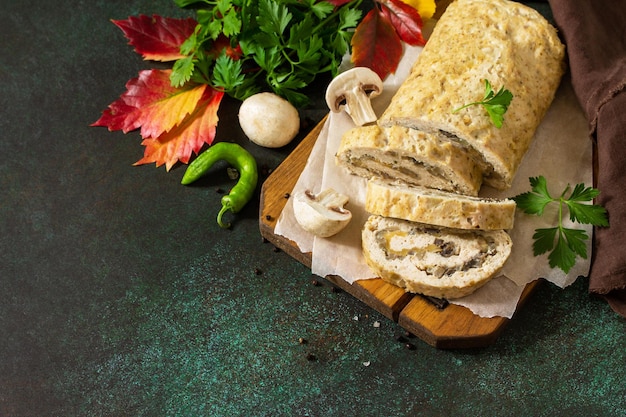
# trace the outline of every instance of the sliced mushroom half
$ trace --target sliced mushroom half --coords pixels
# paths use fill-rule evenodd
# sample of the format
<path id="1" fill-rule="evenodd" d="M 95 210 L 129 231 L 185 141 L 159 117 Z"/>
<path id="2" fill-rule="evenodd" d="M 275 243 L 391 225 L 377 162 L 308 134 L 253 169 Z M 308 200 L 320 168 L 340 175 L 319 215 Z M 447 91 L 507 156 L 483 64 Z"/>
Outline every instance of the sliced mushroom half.
<path id="1" fill-rule="evenodd" d="M 308 190 L 295 193 L 293 202 L 294 214 L 297 221 L 303 229 L 319 237 L 329 237 L 335 235 L 348 225 L 352 217 L 351 211 L 344 208 L 349 199 L 346 195 L 339 193 L 332 189 L 326 189 L 316 195 Z"/>

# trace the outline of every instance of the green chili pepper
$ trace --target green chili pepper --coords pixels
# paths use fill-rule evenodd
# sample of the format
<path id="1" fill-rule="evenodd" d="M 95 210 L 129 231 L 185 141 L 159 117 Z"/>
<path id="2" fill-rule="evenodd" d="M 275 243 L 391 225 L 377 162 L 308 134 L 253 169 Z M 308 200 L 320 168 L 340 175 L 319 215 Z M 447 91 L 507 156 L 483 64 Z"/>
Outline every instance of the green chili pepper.
<path id="1" fill-rule="evenodd" d="M 217 222 L 221 227 L 226 228 L 230 227 L 230 223 L 223 223 L 222 218 L 225 212 L 229 210 L 233 213 L 239 212 L 253 196 L 257 184 L 258 178 L 257 166 L 255 158 L 246 150 L 236 143 L 222 142 L 218 142 L 202 153 L 189 165 L 180 183 L 186 185 L 190 184 L 205 175 L 216 162 L 220 160 L 224 160 L 239 171 L 239 178 L 237 183 L 227 195 L 223 196 L 221 200 L 222 208 L 219 212 L 217 218 Z"/>

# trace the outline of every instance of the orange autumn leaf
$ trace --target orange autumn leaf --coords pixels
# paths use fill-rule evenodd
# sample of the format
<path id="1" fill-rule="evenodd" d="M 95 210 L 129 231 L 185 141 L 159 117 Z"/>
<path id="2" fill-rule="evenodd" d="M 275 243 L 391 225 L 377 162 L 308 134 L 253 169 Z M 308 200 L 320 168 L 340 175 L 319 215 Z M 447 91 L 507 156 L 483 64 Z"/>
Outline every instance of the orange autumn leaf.
<path id="1" fill-rule="evenodd" d="M 192 112 L 178 125 L 170 131 L 164 133 L 157 138 L 145 138 L 141 143 L 146 147 L 143 158 L 134 164 L 139 165 L 155 162 L 157 167 L 165 164 L 167 172 L 177 162 L 188 163 L 193 153 L 197 154 L 205 144 L 210 144 L 214 141 L 218 119 L 218 109 L 224 93 L 208 87 Z"/>
<path id="2" fill-rule="evenodd" d="M 130 17 L 125 20 L 111 20 L 115 25 L 122 30 L 130 45 L 134 46 L 136 52 L 143 56 L 144 60 L 167 61 L 173 61 L 185 57 L 180 52 L 180 47 L 187 38 L 192 35 L 197 24 L 195 20 L 191 18 L 181 19 L 162 17 L 157 15 L 151 16 L 141 15 L 137 17 Z"/>
<path id="3" fill-rule="evenodd" d="M 120 98 L 107 108 L 99 120 L 91 126 L 105 126 L 112 130 L 121 130 L 125 133 L 137 129 L 141 129 L 141 136 L 145 138 L 152 137 L 158 137 L 183 121 L 187 115 L 194 111 L 206 88 L 207 84 L 202 84 L 179 88 L 171 86 L 169 77 L 172 70 L 146 70 L 140 72 L 139 77 L 130 80 L 126 85 L 127 91 L 122 94 Z"/>
<path id="4" fill-rule="evenodd" d="M 102 126 L 112 130 L 122 130 L 125 134 L 138 128 L 143 139 L 142 144 L 146 146 L 143 158 L 135 164 L 155 163 L 159 166 L 165 164 L 168 171 L 177 161 L 187 163 L 194 152 L 198 152 L 204 144 L 212 144 L 218 120 L 216 112 L 224 94 L 205 84 L 193 84 L 179 88 L 171 86 L 169 79 L 171 70 L 147 70 L 140 72 L 139 76 L 129 81 L 126 86 L 127 90 L 115 102 L 111 103 L 101 116 L 92 126 Z"/>
<path id="5" fill-rule="evenodd" d="M 195 109 L 207 86 L 206 84 L 191 85 L 180 88 L 171 86 L 170 78 L 171 70 L 150 70 L 141 72 L 136 82 L 127 86 L 127 91 L 123 96 L 124 102 L 137 108 L 136 116 L 141 127 L 141 137 L 158 137 L 183 121 L 185 117 Z"/>

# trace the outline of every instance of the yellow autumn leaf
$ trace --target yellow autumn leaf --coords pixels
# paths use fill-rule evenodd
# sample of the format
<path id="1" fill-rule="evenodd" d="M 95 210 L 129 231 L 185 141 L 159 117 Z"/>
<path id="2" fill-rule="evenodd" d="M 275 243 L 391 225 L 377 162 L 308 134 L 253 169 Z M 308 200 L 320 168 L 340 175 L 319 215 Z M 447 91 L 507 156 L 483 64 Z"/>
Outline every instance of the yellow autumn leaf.
<path id="1" fill-rule="evenodd" d="M 436 8 L 435 0 L 401 0 L 405 3 L 411 6 L 417 10 L 421 17 L 423 21 L 430 19 L 434 15 Z"/>

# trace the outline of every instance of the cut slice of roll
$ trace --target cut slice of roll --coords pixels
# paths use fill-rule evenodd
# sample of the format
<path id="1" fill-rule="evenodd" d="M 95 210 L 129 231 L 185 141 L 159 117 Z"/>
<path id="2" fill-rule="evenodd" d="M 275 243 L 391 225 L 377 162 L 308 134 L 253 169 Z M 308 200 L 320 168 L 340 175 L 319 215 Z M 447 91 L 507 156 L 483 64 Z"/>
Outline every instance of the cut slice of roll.
<path id="1" fill-rule="evenodd" d="M 351 129 L 344 134 L 336 154 L 336 164 L 344 167 L 352 173 L 366 178 L 377 177 L 397 179 L 413 184 L 469 195 L 477 195 L 482 183 L 482 169 L 476 162 L 476 156 L 449 140 L 440 139 L 433 135 L 399 126 L 392 126 L 388 128 L 381 128 L 375 124 Z"/>
<path id="2" fill-rule="evenodd" d="M 378 215 L 451 228 L 493 230 L 513 228 L 516 205 L 515 201 L 510 199 L 492 199 L 468 196 L 434 190 L 397 181 L 378 178 L 368 180 L 365 204 L 365 208 L 369 213 Z"/>
<path id="3" fill-rule="evenodd" d="M 362 231 L 362 244 L 364 257 L 368 265 L 381 279 L 411 292 L 447 299 L 459 298 L 471 294 L 494 277 L 502 267 L 510 254 L 512 245 L 509 235 L 504 230 L 492 231 L 452 229 L 439 227 L 392 218 L 373 215 L 368 218 Z"/>
<path id="4" fill-rule="evenodd" d="M 555 28 L 535 10 L 517 2 L 505 0 L 456 0 L 447 7 L 420 55 L 378 122 L 383 127 L 398 125 L 427 132 L 442 139 L 454 140 L 461 146 L 475 149 L 489 167 L 484 173 L 484 183 L 498 189 L 508 188 L 533 138 L 535 132 L 553 99 L 565 68 L 565 47 L 560 41 Z M 502 87 L 514 94 L 500 129 L 495 127 L 483 105 L 473 105 L 456 112 L 462 106 L 483 100 L 485 93 L 485 80 L 489 81 L 496 93 Z"/>

